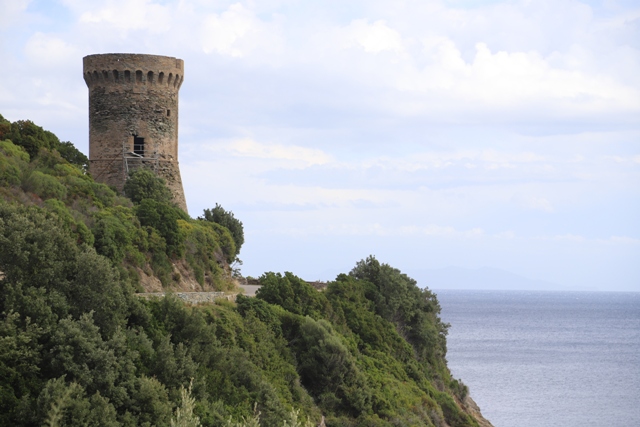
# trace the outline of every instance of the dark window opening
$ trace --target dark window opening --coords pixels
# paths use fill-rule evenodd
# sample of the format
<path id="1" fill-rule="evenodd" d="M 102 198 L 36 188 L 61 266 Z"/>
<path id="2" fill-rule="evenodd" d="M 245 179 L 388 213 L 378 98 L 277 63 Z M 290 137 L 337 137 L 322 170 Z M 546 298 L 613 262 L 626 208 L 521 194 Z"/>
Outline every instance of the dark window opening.
<path id="1" fill-rule="evenodd" d="M 136 136 L 134 136 L 134 143 L 133 150 L 134 154 L 144 157 L 144 138 Z"/>
<path id="2" fill-rule="evenodd" d="M 169 109 L 167 109 L 167 117 L 170 117 L 171 113 Z"/>

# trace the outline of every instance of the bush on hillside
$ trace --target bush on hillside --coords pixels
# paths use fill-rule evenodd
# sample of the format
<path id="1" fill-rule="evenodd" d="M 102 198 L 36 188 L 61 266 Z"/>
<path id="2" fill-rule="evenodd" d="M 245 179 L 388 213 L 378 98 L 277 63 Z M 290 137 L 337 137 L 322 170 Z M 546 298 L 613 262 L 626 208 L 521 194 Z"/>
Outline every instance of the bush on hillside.
<path id="1" fill-rule="evenodd" d="M 267 272 L 259 278 L 261 286 L 255 295 L 260 299 L 272 304 L 278 305 L 290 312 L 305 316 L 310 316 L 314 318 L 322 318 L 326 313 L 328 309 L 328 302 L 324 294 L 319 292 L 305 281 L 289 272 L 287 272 L 283 275 L 279 273 Z"/>
<path id="2" fill-rule="evenodd" d="M 166 186 L 164 179 L 160 178 L 152 171 L 145 168 L 139 168 L 132 172 L 126 181 L 124 187 L 124 194 L 136 204 L 140 203 L 145 199 L 150 199 L 158 203 L 162 203 L 167 204 L 171 203 L 172 197 L 170 190 Z"/>
<path id="3" fill-rule="evenodd" d="M 70 163 L 78 166 L 81 170 L 86 172 L 88 168 L 88 158 L 81 152 L 70 142 L 61 142 L 52 132 L 48 131 L 28 120 L 19 120 L 12 123 L 5 119 L 0 114 L 0 140 L 8 139 L 25 150 L 31 158 L 35 158 L 42 148 L 58 151 L 62 157 Z"/>
<path id="4" fill-rule="evenodd" d="M 184 219 L 186 215 L 180 208 L 165 202 L 156 201 L 156 199 L 144 198 L 135 209 L 136 215 L 142 226 L 153 227 L 165 239 L 167 250 L 167 255 L 171 257 L 181 257 L 184 252 L 184 236 L 180 231 L 178 220 Z"/>
<path id="5" fill-rule="evenodd" d="M 244 242 L 244 236 L 243 225 L 241 221 L 235 218 L 233 212 L 227 211 L 220 205 L 216 203 L 216 206 L 212 209 L 205 209 L 203 215 L 199 219 L 219 224 L 229 229 L 234 240 L 236 249 L 234 256 L 238 255 Z"/>
<path id="6" fill-rule="evenodd" d="M 22 177 L 28 166 L 29 156 L 21 147 L 14 145 L 10 140 L 2 141 L 0 139 L 0 185 L 5 186 L 16 186 L 21 184 Z"/>

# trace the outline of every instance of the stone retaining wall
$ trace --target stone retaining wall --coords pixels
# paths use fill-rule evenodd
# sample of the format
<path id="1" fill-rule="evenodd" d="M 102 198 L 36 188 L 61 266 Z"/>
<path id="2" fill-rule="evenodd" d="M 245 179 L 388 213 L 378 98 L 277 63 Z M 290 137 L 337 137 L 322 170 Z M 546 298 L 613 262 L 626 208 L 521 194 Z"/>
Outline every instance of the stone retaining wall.
<path id="1" fill-rule="evenodd" d="M 193 304 L 211 303 L 216 301 L 225 299 L 229 301 L 235 301 L 238 294 L 226 294 L 223 292 L 177 292 L 172 294 L 176 296 L 176 297 L 188 303 Z M 145 299 L 162 298 L 168 293 L 162 292 L 157 293 L 138 293 L 137 296 Z"/>

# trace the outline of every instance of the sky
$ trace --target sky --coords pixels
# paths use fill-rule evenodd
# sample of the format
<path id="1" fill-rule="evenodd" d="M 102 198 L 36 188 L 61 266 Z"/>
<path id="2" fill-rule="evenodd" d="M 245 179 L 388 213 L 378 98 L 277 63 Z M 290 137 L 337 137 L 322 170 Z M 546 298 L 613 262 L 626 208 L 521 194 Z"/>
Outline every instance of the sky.
<path id="1" fill-rule="evenodd" d="M 180 167 L 190 215 L 196 217 L 219 203 L 244 223 L 245 243 L 240 254 L 243 274 L 256 277 L 266 271 L 290 271 L 308 280 L 331 280 L 371 254 L 432 288 L 470 286 L 492 289 L 496 274 L 514 278 L 513 289 L 543 282 L 548 288 L 562 290 L 640 291 L 640 3 L 629 0 L 398 0 L 336 1 L 271 0 L 251 1 L 164 0 L 0 0 L 0 113 L 10 120 L 30 119 L 88 154 L 88 92 L 82 77 L 82 56 L 99 53 L 144 53 L 179 57 L 185 60 L 185 79 L 180 92 Z M 467 285 L 443 278 L 467 276 Z"/>

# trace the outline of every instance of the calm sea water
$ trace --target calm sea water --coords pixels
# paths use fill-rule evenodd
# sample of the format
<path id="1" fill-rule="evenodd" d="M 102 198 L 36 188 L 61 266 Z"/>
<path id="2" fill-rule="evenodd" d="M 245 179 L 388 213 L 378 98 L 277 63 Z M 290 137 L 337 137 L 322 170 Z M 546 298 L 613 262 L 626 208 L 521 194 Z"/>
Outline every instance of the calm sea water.
<path id="1" fill-rule="evenodd" d="M 640 427 L 640 293 L 564 292 L 484 291 L 436 290 L 442 309 L 442 319 L 452 324 L 448 339 L 448 361 L 453 374 L 469 386 L 471 395 L 481 408 L 483 415 L 497 427 Z"/>

